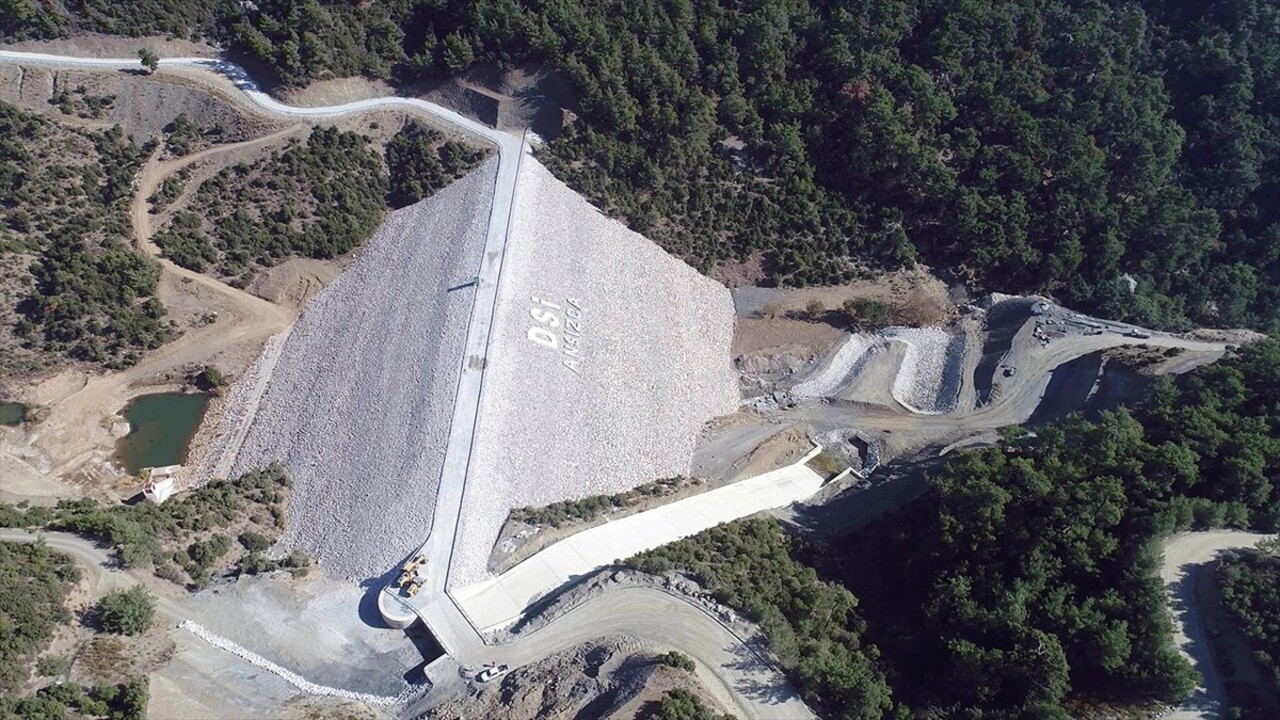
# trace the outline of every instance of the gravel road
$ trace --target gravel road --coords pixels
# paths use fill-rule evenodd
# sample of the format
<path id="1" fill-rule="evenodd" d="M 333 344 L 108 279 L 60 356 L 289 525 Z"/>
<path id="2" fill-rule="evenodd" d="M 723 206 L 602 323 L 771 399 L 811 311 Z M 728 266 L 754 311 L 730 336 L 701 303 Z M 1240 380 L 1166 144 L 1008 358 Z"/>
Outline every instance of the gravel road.
<path id="1" fill-rule="evenodd" d="M 1203 582 L 1211 582 L 1210 572 L 1214 558 L 1224 550 L 1254 546 L 1269 535 L 1224 531 L 1180 533 L 1165 543 L 1161 577 L 1169 591 L 1175 626 L 1174 640 L 1179 650 L 1203 676 L 1205 682 L 1177 708 L 1165 716 L 1166 720 L 1209 720 L 1226 716 L 1225 692 L 1205 626 L 1202 609 L 1198 604 L 1197 586 Z"/>
<path id="2" fill-rule="evenodd" d="M 497 161 L 493 161 L 422 202 L 391 214 L 352 267 L 312 301 L 291 332 L 232 471 L 237 474 L 278 460 L 290 468 L 295 484 L 287 528 L 279 544 L 282 551 L 301 549 L 314 555 L 331 576 L 361 580 L 383 574 L 419 545 L 430 529 L 471 305 L 472 287 L 449 290 L 475 276 L 487 224 Z"/>
<path id="3" fill-rule="evenodd" d="M 456 637 L 454 657 L 463 665 L 477 668 L 484 663 L 506 663 L 515 668 L 574 646 L 603 637 L 632 636 L 687 653 L 700 664 L 699 677 L 717 699 L 732 707 L 739 716 L 753 720 L 789 720 L 815 717 L 780 672 L 772 668 L 742 642 L 740 638 L 704 610 L 658 589 L 643 587 L 625 587 L 610 590 L 574 608 L 539 629 L 512 642 L 495 646 L 484 646 L 475 635 L 464 631 Z M 413 704 L 403 714 L 409 717 L 417 716 Z"/>

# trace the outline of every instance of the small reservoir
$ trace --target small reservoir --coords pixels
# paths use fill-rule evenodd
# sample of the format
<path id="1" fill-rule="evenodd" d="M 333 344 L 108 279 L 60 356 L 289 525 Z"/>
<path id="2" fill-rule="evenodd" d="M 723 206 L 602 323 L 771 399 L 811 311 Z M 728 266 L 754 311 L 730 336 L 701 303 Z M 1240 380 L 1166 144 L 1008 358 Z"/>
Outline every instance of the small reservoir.
<path id="1" fill-rule="evenodd" d="M 140 396 L 131 401 L 121 412 L 131 427 L 129 434 L 118 441 L 116 454 L 118 459 L 128 472 L 137 473 L 143 468 L 179 464 L 184 461 L 189 443 L 200 423 L 209 402 L 209 396 L 201 394 L 161 393 Z"/>
<path id="2" fill-rule="evenodd" d="M 26 406 L 21 403 L 11 402 L 0 402 L 0 425 L 15 426 L 22 424 L 26 410 Z"/>

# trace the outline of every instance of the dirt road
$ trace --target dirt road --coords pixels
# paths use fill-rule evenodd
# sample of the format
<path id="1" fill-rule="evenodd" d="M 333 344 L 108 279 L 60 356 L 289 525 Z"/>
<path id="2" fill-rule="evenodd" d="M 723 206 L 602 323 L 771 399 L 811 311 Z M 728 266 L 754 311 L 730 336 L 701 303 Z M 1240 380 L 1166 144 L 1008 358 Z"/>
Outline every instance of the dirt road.
<path id="1" fill-rule="evenodd" d="M 653 587 L 615 588 L 574 608 L 543 627 L 512 642 L 489 647 L 464 630 L 451 639 L 451 657 L 466 668 L 478 670 L 484 663 L 506 663 L 515 668 L 582 643 L 609 636 L 631 636 L 684 652 L 696 661 L 699 680 L 724 707 L 749 720 L 784 720 L 815 717 L 782 675 L 730 630 L 703 609 Z M 404 716 L 412 717 L 435 700 L 429 695 L 405 708 Z"/>
<path id="2" fill-rule="evenodd" d="M 216 322 L 187 331 L 182 336 L 149 353 L 138 364 L 123 371 L 87 376 L 81 387 L 49 403 L 50 417 L 36 430 L 35 437 L 54 465 L 48 475 L 59 477 L 73 472 L 97 457 L 105 456 L 115 437 L 102 420 L 119 411 L 134 396 L 167 386 L 166 379 L 185 366 L 204 362 L 231 348 L 257 346 L 289 325 L 296 315 L 294 310 L 271 303 L 159 257 L 159 250 L 150 242 L 151 230 L 148 199 L 167 176 L 197 161 L 219 154 L 266 144 L 306 129 L 307 125 L 299 124 L 260 138 L 230 145 L 216 146 L 194 154 L 164 162 L 151 161 L 143 168 L 131 207 L 131 221 L 140 250 L 156 257 L 162 268 L 162 282 L 172 287 L 196 286 L 210 296 L 210 308 L 219 310 Z"/>
<path id="3" fill-rule="evenodd" d="M 173 587 L 156 579 L 148 574 L 131 572 L 118 567 L 108 551 L 75 535 L 57 532 L 47 532 L 33 533 L 21 530 L 0 530 L 0 542 L 34 542 L 41 538 L 51 548 L 75 559 L 89 583 L 91 596 L 96 599 L 113 590 L 126 589 L 140 584 L 145 586 L 157 597 L 157 612 L 176 623 L 182 618 L 182 612 Z"/>
<path id="4" fill-rule="evenodd" d="M 1214 657 L 1214 648 L 1205 625 L 1206 608 L 1200 605 L 1205 583 L 1212 583 L 1213 560 L 1224 550 L 1250 547 L 1271 536 L 1258 534 L 1226 531 L 1211 531 L 1177 534 L 1165 544 L 1161 577 L 1168 589 L 1175 625 L 1174 641 L 1180 651 L 1203 677 L 1204 682 L 1184 703 L 1166 716 L 1167 720 L 1209 720 L 1226 716 L 1225 690 L 1219 667 L 1223 659 Z"/>
<path id="5" fill-rule="evenodd" d="M 167 178 L 184 168 L 204 159 L 230 152 L 255 148 L 292 136 L 298 135 L 310 127 L 305 124 L 295 124 L 267 135 L 242 142 L 213 146 L 204 150 L 184 156 L 163 161 L 158 160 L 159 147 L 140 172 L 131 206 L 131 223 L 139 249 L 147 254 L 158 257 L 162 254 L 150 241 L 152 234 L 149 199 Z M 244 292 L 228 286 L 229 291 Z"/>
<path id="6" fill-rule="evenodd" d="M 736 709 L 745 719 L 786 720 L 793 718 L 813 718 L 813 714 L 779 673 L 764 662 L 736 636 L 704 611 L 682 600 L 654 589 L 642 588 L 625 588 L 612 591 L 567 613 L 532 635 L 509 645 L 489 649 L 488 655 L 498 654 L 499 661 L 519 665 L 586 641 L 609 635 L 636 635 L 686 653 L 698 661 L 698 676 L 725 707 Z"/>
<path id="7" fill-rule="evenodd" d="M 89 585 L 90 598 L 95 600 L 112 591 L 143 584 L 156 598 L 157 618 L 175 644 L 177 652 L 167 665 L 151 673 L 149 718 L 206 718 L 214 720 L 230 717 L 275 717 L 286 704 L 298 696 L 297 690 L 284 679 L 262 673 L 233 656 L 218 650 L 177 627 L 189 615 L 183 606 L 184 592 L 145 573 L 137 573 L 118 568 L 108 552 L 93 543 L 73 535 L 55 532 L 33 534 L 18 530 L 0 530 L 0 542 L 34 542 L 39 537 L 53 549 L 72 557 Z"/>

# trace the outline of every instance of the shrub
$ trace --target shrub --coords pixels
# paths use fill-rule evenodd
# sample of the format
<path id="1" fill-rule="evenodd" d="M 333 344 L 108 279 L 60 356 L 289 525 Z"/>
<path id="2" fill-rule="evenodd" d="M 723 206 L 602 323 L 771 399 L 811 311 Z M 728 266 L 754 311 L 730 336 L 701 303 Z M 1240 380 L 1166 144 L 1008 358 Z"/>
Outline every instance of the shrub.
<path id="1" fill-rule="evenodd" d="M 238 542 L 250 553 L 266 551 L 271 545 L 272 541 L 264 535 L 252 531 L 248 531 L 238 536 Z"/>
<path id="2" fill-rule="evenodd" d="M 646 710 L 645 717 L 655 720 L 732 720 L 733 716 L 726 714 L 722 715 L 716 713 L 704 705 L 698 696 L 687 690 L 680 688 L 670 690 L 658 703 L 650 703 Z"/>
<path id="3" fill-rule="evenodd" d="M 224 386 L 226 381 L 220 370 L 214 366 L 205 366 L 201 371 L 193 376 L 192 381 L 195 386 L 202 391 L 209 393 L 216 392 Z"/>
<path id="4" fill-rule="evenodd" d="M 155 601 L 153 596 L 141 586 L 135 586 L 127 590 L 108 593 L 99 604 L 99 622 L 102 629 L 107 632 L 128 635 L 138 635 L 150 628 L 155 613 Z"/>
<path id="5" fill-rule="evenodd" d="M 849 322 L 855 326 L 864 329 L 878 329 L 886 326 L 889 321 L 889 308 L 884 302 L 862 298 L 855 298 L 844 301 L 842 308 Z"/>
<path id="6" fill-rule="evenodd" d="M 38 674 L 42 676 L 55 676 L 60 674 L 65 671 L 68 665 L 68 661 L 66 657 L 62 656 L 47 656 L 39 659 L 36 666 Z"/>
<path id="7" fill-rule="evenodd" d="M 681 652 L 672 650 L 660 656 L 660 662 L 664 665 L 680 670 L 691 672 L 695 671 L 695 664 L 692 658 Z"/>

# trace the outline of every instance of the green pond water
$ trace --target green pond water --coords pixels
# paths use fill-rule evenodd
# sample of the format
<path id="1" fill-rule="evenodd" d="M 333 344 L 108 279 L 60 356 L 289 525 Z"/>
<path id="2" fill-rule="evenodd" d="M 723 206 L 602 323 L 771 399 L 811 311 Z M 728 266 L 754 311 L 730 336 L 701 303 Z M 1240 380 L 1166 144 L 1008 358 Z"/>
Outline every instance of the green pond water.
<path id="1" fill-rule="evenodd" d="M 0 425 L 5 425 L 16 426 L 22 423 L 26 407 L 22 403 L 4 402 L 0 404 Z"/>
<path id="2" fill-rule="evenodd" d="M 131 432 L 117 443 L 117 458 L 129 473 L 136 473 L 143 468 L 179 464 L 184 460 L 188 445 L 202 418 L 210 398 L 201 394 L 161 393 L 137 397 L 124 408 L 122 414 L 130 424 Z"/>

